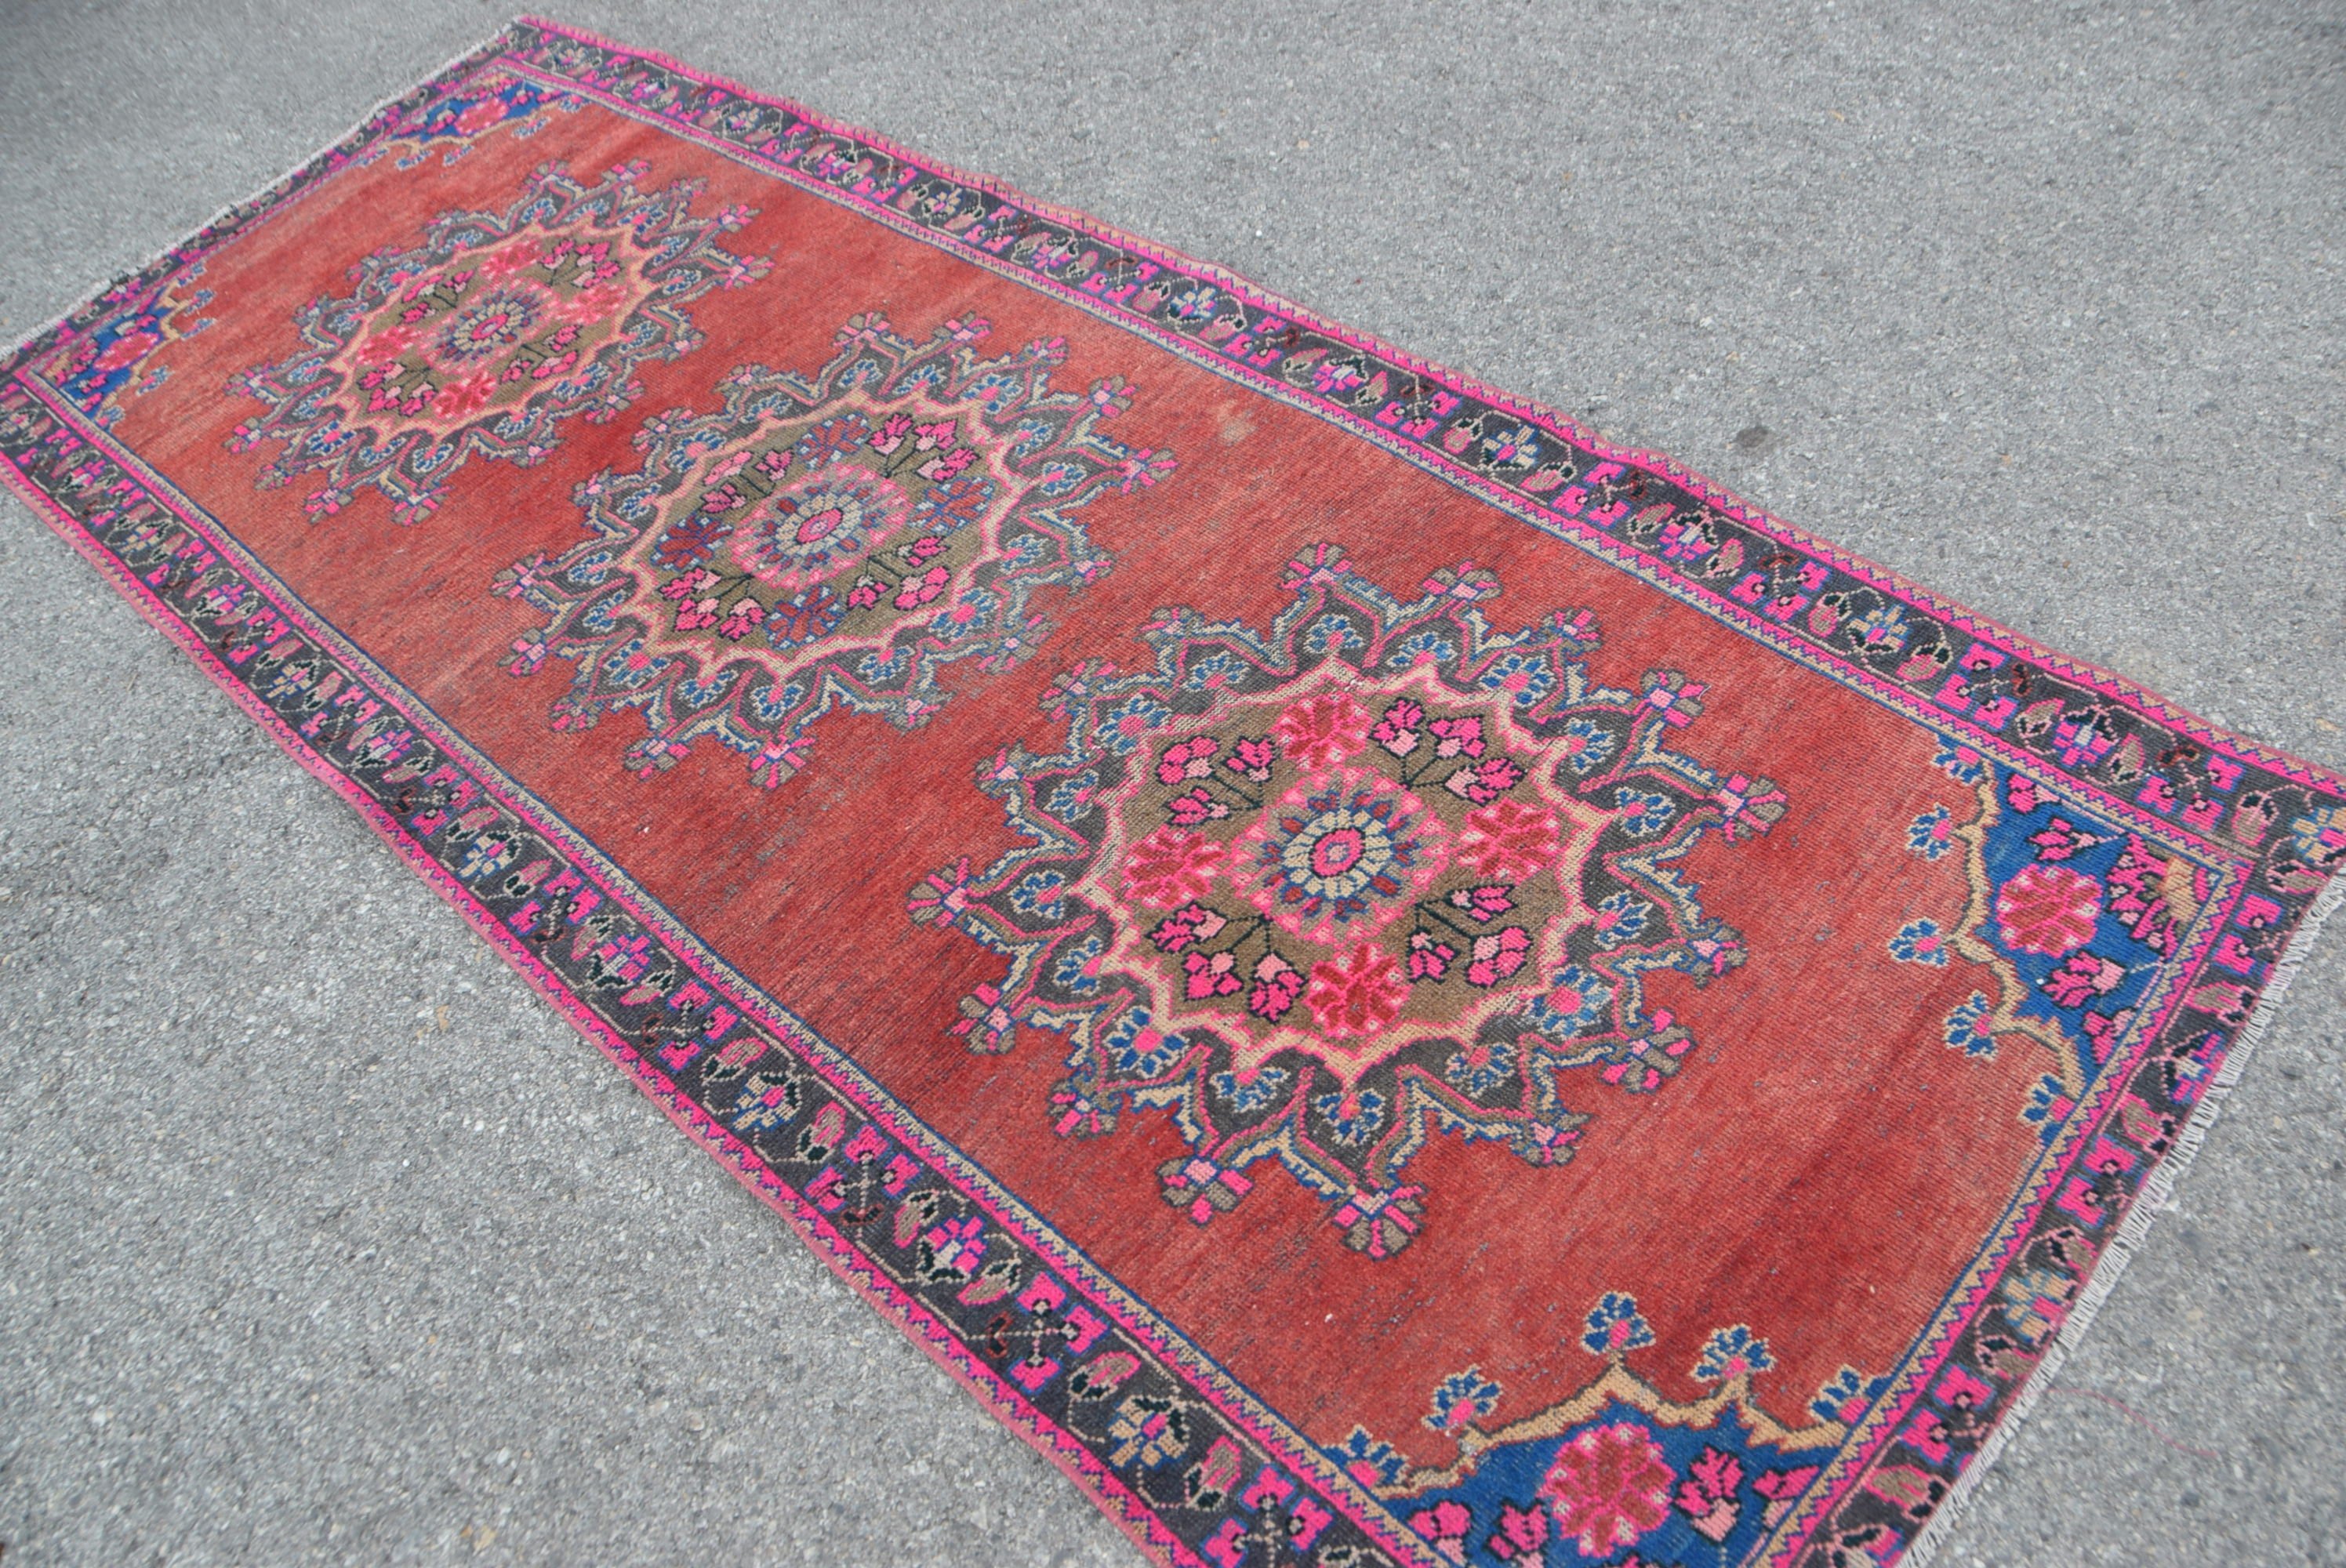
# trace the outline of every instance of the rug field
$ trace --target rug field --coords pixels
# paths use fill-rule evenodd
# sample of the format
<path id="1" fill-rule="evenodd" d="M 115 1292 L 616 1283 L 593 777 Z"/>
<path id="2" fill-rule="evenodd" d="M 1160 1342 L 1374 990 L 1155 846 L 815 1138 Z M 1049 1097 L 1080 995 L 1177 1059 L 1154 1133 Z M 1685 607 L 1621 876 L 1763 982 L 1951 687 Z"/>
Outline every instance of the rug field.
<path id="1" fill-rule="evenodd" d="M 0 458 L 14 486 L 309 769 L 342 796 L 677 1122 L 1159 1561 L 1206 1563 L 1889 1563 L 1975 1475 L 2109 1284 L 2341 884 L 2346 780 L 2195 720 L 1767 516 L 1692 473 L 1274 300 L 1238 278 L 652 55 L 526 20 L 16 351 L 0 370 Z"/>

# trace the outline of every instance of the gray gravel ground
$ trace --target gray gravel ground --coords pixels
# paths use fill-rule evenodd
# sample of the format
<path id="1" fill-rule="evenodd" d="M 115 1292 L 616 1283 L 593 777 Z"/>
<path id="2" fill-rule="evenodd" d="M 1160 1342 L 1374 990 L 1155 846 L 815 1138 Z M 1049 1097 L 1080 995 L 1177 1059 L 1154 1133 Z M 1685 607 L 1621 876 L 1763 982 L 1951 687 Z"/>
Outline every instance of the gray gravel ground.
<path id="1" fill-rule="evenodd" d="M 1786 516 L 2268 741 L 2346 765 L 2346 383 L 2340 379 L 2346 224 L 2346 15 L 2337 5 L 1486 4 L 1296 6 L 561 5 L 561 15 L 814 105 L 1239 270 L 1338 317 L 1695 463 Z M 1117 1563 L 1135 1555 L 1079 1496 L 857 1303 L 481 948 L 462 924 L 13 501 L 0 503 L 0 1541 L 26 1565 L 332 1562 Z M 1939 1559 L 1953 1565 L 2346 1563 L 2345 942 L 2324 944 L 2154 1238 Z M 479 1 L 0 4 L 0 339 L 15 338 L 305 156 L 502 19 Z"/>

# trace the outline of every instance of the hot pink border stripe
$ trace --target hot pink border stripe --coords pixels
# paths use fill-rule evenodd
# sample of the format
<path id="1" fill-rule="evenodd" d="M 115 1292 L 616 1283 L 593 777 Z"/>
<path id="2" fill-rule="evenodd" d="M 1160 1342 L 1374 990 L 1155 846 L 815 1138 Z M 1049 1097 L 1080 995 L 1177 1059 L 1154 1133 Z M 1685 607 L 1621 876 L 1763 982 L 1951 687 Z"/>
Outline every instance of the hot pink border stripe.
<path id="1" fill-rule="evenodd" d="M 1015 1389 L 970 1355 L 950 1329 L 865 1263 L 857 1248 L 740 1142 L 677 1093 L 673 1083 L 577 1002 L 559 977 L 506 932 L 502 921 L 438 864 L 433 854 L 236 678 L 201 638 L 66 513 L 13 466 L 0 463 L 9 484 L 304 766 L 359 810 L 531 983 L 661 1106 L 662 1111 L 781 1215 L 819 1257 L 1098 1502 L 1127 1535 L 1159 1562 L 1196 1563 L 1150 1508 Z M 990 192 L 1015 206 L 1212 284 L 1314 331 L 1407 369 L 1423 381 L 1477 399 L 1602 457 L 1658 473 L 1767 536 L 1831 564 L 1923 615 L 2082 683 L 2130 712 L 2180 731 L 2219 752 L 2333 794 L 2346 795 L 2346 777 L 2218 729 L 2101 667 L 2050 652 L 2004 626 L 1786 524 L 1664 455 L 1612 446 L 1565 417 L 1327 321 L 1210 264 L 967 174 L 788 101 L 748 91 L 653 52 L 531 16 L 522 20 L 545 31 L 652 63 L 703 85 L 796 115 L 811 127 L 853 138 L 926 172 Z M 1187 1376 L 1224 1417 L 1300 1474 L 1321 1478 L 1320 1492 L 1392 1552 L 1423 1562 L 1423 1547 L 1378 1508 L 1357 1508 L 1342 1485 L 1326 1485 L 1329 1466 L 1309 1444 L 1265 1427 L 1225 1372 L 1151 1316 L 1136 1318 L 1100 1294 L 1107 1277 L 1038 1223 L 979 1190 L 983 1173 L 850 1070 L 787 1012 L 753 1003 L 741 1009 L 778 1036 L 793 1042 L 833 1092 L 929 1157 L 970 1200 L 1044 1257 L 1132 1335 Z M 1963 732 L 1979 748 L 2030 769 L 2045 761 L 1978 728 L 1964 714 L 1934 709 L 1907 688 L 1786 634 L 1656 555 L 1453 463 L 1435 447 L 1402 445 L 1353 411 L 1325 403 L 1237 361 L 1212 361 L 1214 369 L 1334 420 L 1534 521 L 1606 555 L 1801 662 L 1830 667 L 1929 726 Z M 1880 1436 L 1858 1453 L 1855 1439 L 1840 1455 L 1841 1485 L 1818 1488 L 1777 1535 L 1770 1560 L 1780 1563 L 1807 1543 L 1785 1539 L 1862 1481 L 1872 1456 L 1900 1428 L 2073 1161 L 2056 1156 L 2063 1145 L 2075 1154 L 2106 1121 L 2160 1030 L 2144 1026 L 2125 1065 L 2106 1064 L 2096 1084 L 2103 1102 L 2088 1119 L 2076 1112 L 2039 1167 L 2041 1187 L 2005 1217 L 1974 1268 L 1979 1278 L 1908 1353 L 1910 1394 L 1866 1421 Z M 429 712 L 410 707 L 398 682 L 375 675 L 364 678 L 415 727 L 463 759 L 503 807 L 546 838 L 566 846 L 613 901 L 645 926 L 658 930 L 702 978 L 737 1003 L 760 997 L 666 911 L 612 886 L 610 862 L 547 811 L 515 803 L 494 765 Z M 852 205 L 948 252 L 972 256 L 953 239 L 728 143 L 711 148 L 768 167 L 795 186 Z M 2191 837 L 2217 859 L 2237 862 L 2240 856 L 2082 779 L 2065 785 L 2171 839 Z M 451 76 L 493 64 L 561 84 L 634 117 L 648 116 L 615 94 L 494 52 L 476 56 Z M 180 523 L 230 558 L 252 563 L 250 554 L 161 493 Z M 279 612 L 322 647 L 343 639 L 301 610 L 254 583 Z M 74 410 L 51 411 L 126 464 L 144 467 Z M 1002 268 L 1024 284 L 1089 309 L 1098 304 L 1049 278 Z M 2181 961 L 2163 1020 L 2174 1012 L 2199 967 L 2196 959 Z M 1154 324 L 1096 311 L 1117 324 L 1161 339 Z M 650 117 L 666 130 L 700 143 L 697 127 Z M 2201 954 L 2222 920 L 2204 925 Z"/>
<path id="2" fill-rule="evenodd" d="M 969 1357 L 926 1308 L 860 1262 L 861 1252 L 745 1145 L 676 1095 L 672 1080 L 607 1028 L 411 834 L 253 695 L 168 605 L 115 561 L 84 527 L 3 457 L 0 473 L 57 531 L 308 769 L 344 798 L 542 993 L 678 1125 L 781 1214 L 831 1267 L 1065 1472 L 1093 1492 L 1123 1530 L 1163 1562 L 1198 1562 L 1114 1474 L 980 1360 Z M 927 1159 L 964 1197 L 1047 1262 L 1096 1308 L 1186 1380 L 1191 1391 L 1289 1469 L 1313 1480 L 1321 1498 L 1401 1559 L 1438 1567 L 1383 1509 L 1362 1499 L 1315 1447 L 1280 1430 L 1227 1372 L 1160 1319 L 1127 1308 L 1127 1295 L 1067 1240 L 996 1195 L 974 1163 L 867 1080 L 809 1027 L 726 964 L 666 909 L 623 882 L 607 856 L 519 788 L 387 672 L 360 672 L 368 689 L 466 767 L 491 799 L 547 840 L 560 844 L 607 899 L 668 942 L 700 982 L 754 1023 L 789 1044 L 832 1093 Z M 249 550 L 155 475 L 147 491 L 178 524 L 240 567 L 273 610 L 323 649 L 348 641 L 281 589 Z M 153 472 L 42 383 L 17 379 L 50 412 L 126 467 Z M 1147 1514 L 1148 1535 L 1137 1534 L 1109 1503 Z"/>
<path id="3" fill-rule="evenodd" d="M 2270 768 L 2294 779 L 2346 797 L 2346 774 L 2231 733 L 2102 667 L 2065 656 L 1888 569 L 1785 522 L 1666 453 L 1615 446 L 1560 412 L 1427 361 L 1375 337 L 1339 324 L 1217 265 L 1115 228 L 1092 215 L 1044 201 L 998 179 L 923 155 L 874 132 L 822 115 L 790 98 L 753 91 L 729 79 L 701 71 L 658 52 L 631 46 L 560 22 L 525 13 L 517 21 L 570 39 L 640 58 L 702 85 L 793 114 L 819 131 L 852 138 L 941 178 L 983 189 L 1026 210 L 1226 290 L 1329 337 L 1401 365 L 1426 382 L 1474 397 L 1606 459 L 1660 473 L 1786 545 L 1826 560 L 1926 616 L 1957 626 L 2004 652 L 2078 679 L 2134 714 L 2178 730 L 2228 756 Z M 1580 520 L 1513 492 L 1497 491 L 1510 507 L 1529 507 L 1558 529 L 1614 546 L 1740 621 L 1744 609 L 1716 590 L 1687 579 L 1668 563 Z M 1413 445 L 1410 453 L 1443 467 L 1448 476 L 1489 495 L 1497 487 L 1434 450 Z M 1278 382 L 1278 391 L 1356 426 L 1368 423 L 1357 414 Z M 632 110 L 618 96 L 548 71 L 548 77 Z M 1047 277 L 1020 273 L 1021 280 L 1056 295 L 1078 295 Z M 965 257 L 969 249 L 938 234 L 914 229 L 930 242 Z M 699 141 L 692 125 L 662 119 L 663 127 Z M 1963 716 L 1949 711 L 1933 721 L 1973 730 Z M 1228 361 L 1216 368 L 1243 374 L 1252 368 Z M 786 164 L 774 169 L 795 181 L 804 178 Z M 1873 671 L 1851 669 L 1851 676 L 1878 681 Z M 502 61 L 543 71 L 527 61 Z"/>

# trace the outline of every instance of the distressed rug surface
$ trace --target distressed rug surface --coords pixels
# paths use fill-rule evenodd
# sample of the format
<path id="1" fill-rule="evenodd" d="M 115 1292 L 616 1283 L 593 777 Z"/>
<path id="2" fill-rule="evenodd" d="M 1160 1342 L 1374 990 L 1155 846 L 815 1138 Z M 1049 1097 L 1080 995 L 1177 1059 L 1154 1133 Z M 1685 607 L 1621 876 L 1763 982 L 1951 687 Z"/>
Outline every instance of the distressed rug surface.
<path id="1" fill-rule="evenodd" d="M 12 484 L 315 775 L 329 783 L 674 1119 L 1158 1560 L 1193 1564 L 1888 1564 L 1946 1512 L 2098 1302 L 2257 1032 L 2346 864 L 2346 779 L 2211 728 L 1768 517 L 1690 473 L 1325 321 L 1221 271 L 655 56 L 524 21 L 0 364 L 0 459 Z"/>

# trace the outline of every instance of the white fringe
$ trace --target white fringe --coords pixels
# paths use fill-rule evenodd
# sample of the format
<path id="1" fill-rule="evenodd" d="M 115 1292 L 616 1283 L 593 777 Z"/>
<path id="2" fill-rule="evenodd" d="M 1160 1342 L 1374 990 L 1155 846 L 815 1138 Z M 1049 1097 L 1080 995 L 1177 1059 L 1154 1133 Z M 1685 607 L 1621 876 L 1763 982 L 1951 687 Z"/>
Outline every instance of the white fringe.
<path id="1" fill-rule="evenodd" d="M 2168 1207 L 2174 1189 L 2204 1142 L 2224 1100 L 2237 1084 L 2249 1056 L 2268 1033 L 2298 968 L 2303 963 L 2325 922 L 2346 900 L 2346 872 L 2333 876 L 2317 898 L 2275 967 L 2249 1023 L 2236 1035 L 2218 1071 L 2170 1150 L 2154 1167 L 2045 1356 L 1902 1558 L 1901 1568 L 1923 1568 L 1949 1537 L 1981 1481 L 2078 1346 L 2160 1214 Z"/>

